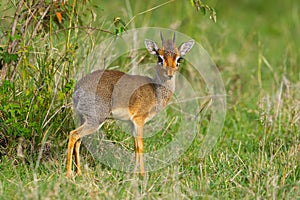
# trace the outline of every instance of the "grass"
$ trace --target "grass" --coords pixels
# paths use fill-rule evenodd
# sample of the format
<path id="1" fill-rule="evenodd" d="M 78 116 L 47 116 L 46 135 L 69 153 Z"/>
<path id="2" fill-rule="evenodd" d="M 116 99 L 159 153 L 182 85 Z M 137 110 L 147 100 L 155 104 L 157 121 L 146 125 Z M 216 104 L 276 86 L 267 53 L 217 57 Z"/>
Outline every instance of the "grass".
<path id="1" fill-rule="evenodd" d="M 108 36 L 101 32 L 93 33 L 79 32 L 77 37 L 71 37 L 67 46 L 64 40 L 68 34 L 55 35 L 51 38 L 38 35 L 32 47 L 35 51 L 34 55 L 20 66 L 13 85 L 2 88 L 2 94 L 11 94 L 1 98 L 3 106 L 11 111 L 17 107 L 23 112 L 13 112 L 14 120 L 2 122 L 1 141 L 0 186 L 0 199 L 243 199 L 299 199 L 300 195 L 300 84 L 299 51 L 300 39 L 299 3 L 291 0 L 275 3 L 274 1 L 245 0 L 239 1 L 211 1 L 207 3 L 217 10 L 217 24 L 211 22 L 208 17 L 196 12 L 188 2 L 173 1 L 161 7 L 136 17 L 129 27 L 155 26 L 160 27 L 173 28 L 189 35 L 202 44 L 216 63 L 222 76 L 227 93 L 227 113 L 222 135 L 211 153 L 202 159 L 198 157 L 202 137 L 205 133 L 209 118 L 207 114 L 200 127 L 200 132 L 186 152 L 177 160 L 169 166 L 141 177 L 131 173 L 126 173 L 112 169 L 93 159 L 85 148 L 81 148 L 83 175 L 70 180 L 65 178 L 66 152 L 68 132 L 74 128 L 70 106 L 71 98 L 72 76 L 78 63 L 82 61 L 83 55 L 91 50 L 92 43 Z M 109 29 L 113 27 L 111 18 L 119 16 L 126 22 L 139 13 L 162 3 L 157 1 L 123 1 L 100 1 L 100 5 L 103 10 L 97 10 L 97 19 L 91 25 Z M 114 128 L 112 123 L 104 127 L 113 140 L 124 142 L 129 149 L 133 147 L 133 143 L 128 134 L 119 134 L 119 130 Z M 161 148 L 173 132 L 159 134 L 167 137 L 162 140 L 152 138 L 147 148 Z M 55 46 L 49 52 L 40 46 L 38 42 Z M 25 117 L 31 110 L 38 111 Z M 9 131 L 17 136 L 6 135 Z M 1 34 L 5 31 L 1 25 Z M 23 99 L 30 99 L 29 104 Z"/>

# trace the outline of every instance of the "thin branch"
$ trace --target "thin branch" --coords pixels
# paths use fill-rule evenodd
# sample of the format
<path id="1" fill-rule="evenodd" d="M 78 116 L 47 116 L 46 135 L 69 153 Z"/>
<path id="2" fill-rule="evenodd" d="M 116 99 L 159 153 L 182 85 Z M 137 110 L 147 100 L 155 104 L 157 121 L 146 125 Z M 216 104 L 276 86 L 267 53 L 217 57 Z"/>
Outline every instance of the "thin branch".
<path id="1" fill-rule="evenodd" d="M 22 27 L 21 26 L 22 37 L 24 37 L 26 33 L 27 28 L 31 22 L 37 11 L 38 12 L 40 8 L 40 6 L 43 2 L 44 4 L 44 0 L 40 2 L 39 2 L 31 8 L 35 8 L 33 9 L 29 9 L 28 12 L 30 16 L 26 19 L 26 21 Z M 34 11 L 31 11 L 32 10 Z"/>
<path id="2" fill-rule="evenodd" d="M 20 0 L 16 11 L 14 17 L 14 19 L 11 30 L 11 38 L 9 40 L 7 52 L 11 54 L 13 51 L 13 47 L 15 42 L 15 38 L 13 41 L 12 38 L 14 37 L 16 29 L 17 24 L 21 10 L 22 6 L 23 6 L 24 0 Z M 0 84 L 2 84 L 2 81 L 6 78 L 8 70 L 9 63 L 4 63 L 1 70 L 0 71 Z"/>
<path id="3" fill-rule="evenodd" d="M 37 31 L 42 21 L 48 12 L 51 6 L 51 5 L 52 4 L 48 5 L 46 9 L 38 22 L 35 27 L 33 32 L 30 37 L 27 43 L 26 42 L 26 46 L 29 46 L 31 41 L 32 41 L 32 38 L 36 36 Z M 15 73 L 16 73 L 16 70 L 19 65 L 20 64 L 22 59 L 21 56 L 20 56 L 17 63 L 16 64 L 13 69 L 10 79 L 10 81 L 13 81 Z"/>
<path id="4" fill-rule="evenodd" d="M 176 0 L 170 0 L 166 2 L 159 5 L 146 10 L 139 13 L 131 18 L 129 22 L 124 26 L 127 27 L 128 27 L 128 26 L 137 16 L 142 15 L 146 13 L 154 10 L 165 5 L 174 1 Z"/>
<path id="5" fill-rule="evenodd" d="M 22 6 L 23 6 L 24 0 L 20 0 L 20 1 L 14 16 L 14 19 L 11 30 L 11 37 L 13 38 L 15 34 L 17 24 L 20 14 Z M 8 46 L 8 53 L 12 53 L 13 42 L 16 40 L 12 41 L 11 38 Z"/>
<path id="6" fill-rule="evenodd" d="M 32 39 L 36 34 L 37 31 L 42 21 L 48 12 L 51 6 L 51 5 L 52 4 L 48 5 L 46 9 L 40 19 L 35 27 L 33 32 L 31 36 L 26 45 L 27 46 L 29 46 Z"/>
<path id="7" fill-rule="evenodd" d="M 78 29 L 76 28 L 81 29 L 89 29 L 94 31 L 98 31 L 107 33 L 115 35 L 114 34 L 114 33 L 108 30 L 103 29 L 99 28 L 92 27 L 86 26 L 75 26 L 73 27 L 65 28 L 58 30 L 52 33 L 54 34 L 58 34 L 56 33 L 72 29 Z"/>
<path id="8" fill-rule="evenodd" d="M 17 68 L 21 62 L 22 58 L 21 60 L 21 55 L 18 60 L 13 69 L 10 79 L 10 80 L 12 83 L 16 72 L 16 70 Z"/>

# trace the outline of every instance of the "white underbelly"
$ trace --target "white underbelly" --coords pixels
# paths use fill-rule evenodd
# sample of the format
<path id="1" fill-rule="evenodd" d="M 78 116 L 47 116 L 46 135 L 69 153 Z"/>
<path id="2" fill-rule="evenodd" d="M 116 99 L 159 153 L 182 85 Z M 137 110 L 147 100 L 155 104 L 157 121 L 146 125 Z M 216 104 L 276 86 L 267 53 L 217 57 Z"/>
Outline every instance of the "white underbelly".
<path id="1" fill-rule="evenodd" d="M 126 120 L 126 121 L 131 119 L 129 112 L 129 109 L 127 108 L 115 108 L 113 109 L 112 110 L 112 114 L 113 118 L 121 120 Z"/>

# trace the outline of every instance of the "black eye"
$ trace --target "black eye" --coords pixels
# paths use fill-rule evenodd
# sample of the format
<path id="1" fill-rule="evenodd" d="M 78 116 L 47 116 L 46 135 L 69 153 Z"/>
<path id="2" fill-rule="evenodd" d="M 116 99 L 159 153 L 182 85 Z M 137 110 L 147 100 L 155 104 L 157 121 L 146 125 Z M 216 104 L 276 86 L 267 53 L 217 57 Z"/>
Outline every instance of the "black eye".
<path id="1" fill-rule="evenodd" d="M 181 64 L 179 63 L 184 59 L 182 57 L 178 57 L 176 61 L 176 65 L 177 67 Z"/>
<path id="2" fill-rule="evenodd" d="M 158 55 L 158 63 L 159 65 L 163 65 L 164 60 L 162 56 Z"/>

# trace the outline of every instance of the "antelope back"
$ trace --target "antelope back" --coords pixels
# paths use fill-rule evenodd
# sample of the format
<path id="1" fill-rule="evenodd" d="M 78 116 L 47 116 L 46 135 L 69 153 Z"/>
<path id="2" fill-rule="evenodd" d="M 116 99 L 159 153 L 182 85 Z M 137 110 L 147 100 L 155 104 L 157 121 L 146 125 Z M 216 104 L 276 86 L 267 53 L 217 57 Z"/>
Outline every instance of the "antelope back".
<path id="1" fill-rule="evenodd" d="M 176 42 L 176 37 L 175 32 L 172 40 L 164 40 L 164 39 L 161 33 L 162 46 L 160 49 L 155 42 L 151 40 L 147 39 L 145 41 L 145 45 L 150 54 L 156 55 L 158 59 L 158 65 L 162 68 L 158 71 L 160 71 L 164 77 L 172 78 L 178 70 L 180 63 L 180 62 L 183 58 L 183 56 L 187 54 L 193 46 L 194 45 L 194 41 L 193 40 L 189 40 L 189 41 L 182 43 L 177 49 Z"/>

